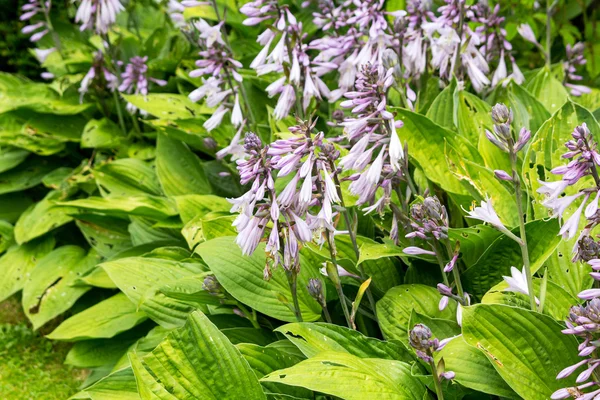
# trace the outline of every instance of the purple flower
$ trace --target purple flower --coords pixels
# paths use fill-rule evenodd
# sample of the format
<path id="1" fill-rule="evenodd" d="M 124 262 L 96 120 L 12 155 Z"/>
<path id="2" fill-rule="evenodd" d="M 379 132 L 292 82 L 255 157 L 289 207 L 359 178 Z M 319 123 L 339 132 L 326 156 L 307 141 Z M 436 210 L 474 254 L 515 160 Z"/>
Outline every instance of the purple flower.
<path id="1" fill-rule="evenodd" d="M 46 20 L 49 19 L 50 11 L 52 5 L 50 0 L 29 0 L 21 7 L 22 13 L 19 19 L 22 21 L 29 21 L 30 25 L 23 27 L 21 31 L 24 34 L 32 34 L 30 38 L 30 42 L 36 42 L 40 40 L 50 31 Z M 42 19 L 38 20 L 40 12 Z"/>

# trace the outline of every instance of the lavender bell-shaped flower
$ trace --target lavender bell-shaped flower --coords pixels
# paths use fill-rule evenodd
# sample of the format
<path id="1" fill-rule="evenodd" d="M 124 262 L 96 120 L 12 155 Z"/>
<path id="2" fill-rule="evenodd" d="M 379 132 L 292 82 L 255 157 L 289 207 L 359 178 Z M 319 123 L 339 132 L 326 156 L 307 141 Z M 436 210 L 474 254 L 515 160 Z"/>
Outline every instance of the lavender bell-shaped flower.
<path id="1" fill-rule="evenodd" d="M 124 73 L 122 75 L 122 81 L 118 88 L 121 93 L 148 95 L 148 80 L 160 86 L 167 85 L 166 81 L 150 77 L 147 76 L 148 68 L 146 64 L 148 57 L 135 56 L 131 58 L 129 63 L 126 65 Z M 127 109 L 130 113 L 134 113 L 138 109 L 133 104 L 129 103 L 127 105 Z"/>
<path id="2" fill-rule="evenodd" d="M 22 13 L 20 17 L 20 21 L 29 21 L 30 24 L 25 26 L 21 31 L 24 34 L 31 34 L 30 41 L 32 42 L 36 42 L 42 39 L 50 30 L 47 22 L 46 21 L 49 17 L 52 4 L 50 0 L 29 0 L 21 7 Z"/>
<path id="3" fill-rule="evenodd" d="M 117 15 L 125 9 L 119 0 L 82 0 L 80 4 L 75 17 L 75 21 L 81 24 L 80 31 L 91 30 L 98 34 L 106 34 L 111 26 L 116 22 Z"/>

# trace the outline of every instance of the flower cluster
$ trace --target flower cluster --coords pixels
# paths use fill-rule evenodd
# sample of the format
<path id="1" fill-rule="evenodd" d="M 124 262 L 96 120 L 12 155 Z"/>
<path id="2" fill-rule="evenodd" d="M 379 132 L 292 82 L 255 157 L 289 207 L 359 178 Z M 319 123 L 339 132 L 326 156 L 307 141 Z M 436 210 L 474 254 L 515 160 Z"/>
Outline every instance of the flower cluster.
<path id="1" fill-rule="evenodd" d="M 564 72 L 565 76 L 564 81 L 565 86 L 571 89 L 571 94 L 574 96 L 580 96 L 583 94 L 590 93 L 591 89 L 586 86 L 574 83 L 572 83 L 582 81 L 583 77 L 577 74 L 577 67 L 585 65 L 587 61 L 584 56 L 584 44 L 580 42 L 572 46 L 569 44 L 566 45 L 566 52 L 567 58 L 563 65 Z"/>
<path id="2" fill-rule="evenodd" d="M 513 112 L 503 104 L 497 103 L 492 109 L 493 132 L 486 130 L 486 138 L 503 151 L 512 155 L 522 150 L 531 138 L 531 131 L 523 127 L 515 138 L 511 126 L 513 119 Z M 510 181 L 514 178 L 505 171 L 497 170 L 495 173 L 499 179 Z"/>
<path id="3" fill-rule="evenodd" d="M 146 64 L 148 57 L 133 56 L 129 61 L 125 68 L 125 70 L 121 77 L 122 81 L 118 88 L 121 93 L 148 95 L 148 80 L 160 86 L 164 86 L 168 83 L 166 81 L 150 77 L 147 76 L 148 68 Z M 133 113 L 138 109 L 130 103 L 128 103 L 127 108 L 129 112 Z"/>
<path id="4" fill-rule="evenodd" d="M 565 334 L 575 335 L 581 339 L 578 349 L 580 356 L 585 358 L 577 363 L 564 369 L 557 375 L 557 379 L 562 379 L 571 375 L 580 368 L 585 366 L 584 370 L 580 372 L 576 379 L 577 386 L 560 389 L 553 393 L 551 397 L 554 400 L 572 398 L 587 399 L 591 400 L 600 394 L 600 385 L 592 375 L 600 365 L 600 361 L 596 355 L 597 350 L 600 345 L 598 334 L 600 327 L 600 299 L 595 298 L 586 305 L 573 306 L 570 311 L 569 318 L 566 322 L 568 328 L 561 331 Z M 593 388 L 591 392 L 588 388 Z"/>
<path id="5" fill-rule="evenodd" d="M 75 17 L 75 21 L 81 24 L 80 31 L 91 30 L 98 34 L 106 34 L 111 26 L 116 22 L 117 15 L 125 9 L 119 0 L 82 0 Z"/>
<path id="6" fill-rule="evenodd" d="M 309 48 L 306 42 L 306 35 L 303 31 L 302 23 L 298 21 L 286 5 L 279 5 L 276 1 L 268 0 L 257 0 L 246 4 L 239 10 L 248 17 L 244 22 L 245 25 L 256 25 L 268 20 L 273 20 L 272 25 L 259 35 L 257 41 L 263 48 L 249 66 L 260 76 L 270 73 L 280 73 L 286 71 L 285 75 L 276 80 L 265 89 L 270 97 L 279 96 L 274 112 L 275 119 L 281 119 L 287 116 L 296 103 L 305 113 L 313 98 L 320 100 L 330 97 L 330 91 L 320 77 L 321 73 L 311 65 L 311 61 L 308 52 Z M 277 43 L 271 51 L 271 46 L 278 36 Z"/>
<path id="7" fill-rule="evenodd" d="M 226 113 L 231 111 L 231 123 L 238 128 L 244 121 L 240 101 L 240 86 L 243 79 L 237 70 L 243 66 L 239 61 L 235 60 L 229 47 L 223 38 L 222 33 L 223 20 L 212 26 L 202 19 L 198 19 L 194 24 L 195 29 L 199 32 L 198 43 L 200 50 L 199 54 L 200 58 L 196 62 L 197 69 L 191 71 L 189 75 L 194 78 L 202 77 L 203 84 L 188 95 L 191 100 L 197 102 L 206 97 L 207 107 L 217 107 L 210 118 L 205 121 L 203 125 L 206 130 L 210 132 L 221 124 Z"/>
<path id="8" fill-rule="evenodd" d="M 344 120 L 340 125 L 344 127 L 344 132 L 348 140 L 353 144 L 348 154 L 340 160 L 339 166 L 346 170 L 356 171 L 349 179 L 352 181 L 349 188 L 352 193 L 359 196 L 357 205 L 370 204 L 365 210 L 368 213 L 376 210 L 381 213 L 390 200 L 393 187 L 403 177 L 401 163 L 404 157 L 404 152 L 396 128 L 402 127 L 402 121 L 394 121 L 394 115 L 387 110 L 387 91 L 393 82 L 392 69 L 386 71 L 379 65 L 373 65 L 368 63 L 362 67 L 356 81 L 356 90 L 345 93 L 347 100 L 341 103 L 342 108 L 352 108 L 353 116 Z M 383 194 L 376 200 L 376 194 L 379 188 L 383 189 Z"/>
<path id="9" fill-rule="evenodd" d="M 600 181 L 596 167 L 600 165 L 600 155 L 597 150 L 597 144 L 587 126 L 585 122 L 574 130 L 572 134 L 573 139 L 564 144 L 569 151 L 563 154 L 563 158 L 571 160 L 568 164 L 554 168 L 551 172 L 556 175 L 562 175 L 562 180 L 550 182 L 540 182 L 542 186 L 537 191 L 547 196 L 542 204 L 552 210 L 553 217 L 562 217 L 565 211 L 579 198 L 583 199 L 576 210 L 562 226 L 560 233 L 566 239 L 572 239 L 577 233 L 582 214 L 588 219 L 589 223 L 580 235 L 580 239 L 588 235 L 592 228 L 600 221 L 597 214 L 600 191 Z M 581 189 L 576 194 L 561 196 L 567 188 L 576 184 L 585 176 L 592 176 L 596 185 L 592 187 Z M 589 198 L 593 199 L 588 204 Z"/>
<path id="10" fill-rule="evenodd" d="M 339 152 L 330 144 L 324 141 L 322 131 L 313 136 L 314 122 L 300 121 L 299 125 L 290 128 L 291 138 L 278 140 L 267 146 L 263 146 L 259 138 L 254 134 L 247 134 L 245 141 L 245 149 L 250 158 L 237 161 L 242 184 L 252 183 L 250 190 L 239 198 L 229 200 L 233 205 L 232 212 L 241 212 L 234 224 L 239 233 L 237 242 L 244 254 L 251 254 L 255 250 L 268 227 L 270 231 L 265 249 L 273 267 L 282 264 L 285 270 L 299 270 L 299 245 L 313 240 L 322 245 L 335 230 L 333 223 L 334 212 L 332 206 L 340 202 L 338 188 L 331 175 L 336 173 L 333 161 L 339 157 Z M 276 171 L 278 178 L 291 177 L 284 189 L 278 194 L 275 190 L 273 176 Z M 265 277 L 270 277 L 271 265 L 265 267 Z M 319 210 L 316 214 L 310 213 L 312 209 Z"/>
<path id="11" fill-rule="evenodd" d="M 434 353 L 442 350 L 454 337 L 441 340 L 436 339 L 432 339 L 432 332 L 425 324 L 416 324 L 409 333 L 409 344 L 414 348 L 417 355 L 422 360 L 431 364 L 434 362 Z M 455 373 L 451 371 L 438 371 L 439 373 L 438 378 L 448 379 L 449 380 L 455 378 Z"/>
<path id="12" fill-rule="evenodd" d="M 117 89 L 118 85 L 118 78 L 112 73 L 109 70 L 106 66 L 104 56 L 102 52 L 95 52 L 94 59 L 92 65 L 82 80 L 78 90 L 80 94 L 80 101 L 82 102 L 85 95 L 93 84 L 102 90 L 106 89 L 113 91 Z"/>
<path id="13" fill-rule="evenodd" d="M 42 39 L 50 30 L 48 23 L 51 6 L 52 5 L 51 0 L 29 0 L 21 7 L 22 13 L 19 20 L 23 21 L 27 21 L 31 24 L 22 28 L 21 32 L 24 34 L 32 34 L 30 38 L 30 42 L 36 42 Z"/>

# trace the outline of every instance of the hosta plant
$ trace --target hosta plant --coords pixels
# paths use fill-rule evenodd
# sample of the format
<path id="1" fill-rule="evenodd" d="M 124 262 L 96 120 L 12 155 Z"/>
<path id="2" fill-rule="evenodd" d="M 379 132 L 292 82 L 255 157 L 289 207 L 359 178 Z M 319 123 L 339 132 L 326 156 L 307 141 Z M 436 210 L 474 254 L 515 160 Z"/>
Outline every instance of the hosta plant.
<path id="1" fill-rule="evenodd" d="M 48 339 L 73 343 L 64 363 L 89 371 L 75 399 L 498 399 L 600 399 L 600 244 L 598 240 L 600 185 L 600 117 L 598 14 L 595 2 L 560 0 L 546 2 L 406 1 L 374 1 L 78 0 L 67 4 L 49 0 L 22 1 L 18 24 L 43 72 L 39 77 L 26 70 L 0 75 L 0 301 L 18 294 L 25 314 L 36 330 L 59 318 Z"/>

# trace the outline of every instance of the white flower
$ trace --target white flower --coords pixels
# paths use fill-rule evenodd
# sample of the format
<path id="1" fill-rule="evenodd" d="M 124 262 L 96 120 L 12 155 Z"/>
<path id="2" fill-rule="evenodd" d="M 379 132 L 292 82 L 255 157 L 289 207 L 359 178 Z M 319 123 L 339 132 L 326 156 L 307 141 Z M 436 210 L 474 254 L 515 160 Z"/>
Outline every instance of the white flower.
<path id="1" fill-rule="evenodd" d="M 232 124 L 237 127 L 243 122 L 243 117 L 240 105 L 239 99 L 239 95 L 236 93 L 235 97 L 234 106 L 232 110 L 231 121 Z"/>
<path id="2" fill-rule="evenodd" d="M 524 266 L 521 272 L 513 266 L 511 269 L 511 277 L 503 276 L 504 280 L 509 286 L 505 291 L 520 293 L 529 296 L 526 273 Z M 536 296 L 535 300 L 539 305 L 539 301 Z"/>
<path id="3" fill-rule="evenodd" d="M 209 119 L 204 122 L 203 126 L 206 130 L 210 132 L 211 131 L 220 125 L 225 114 L 228 110 L 227 108 L 222 105 L 213 113 L 213 114 Z"/>
<path id="4" fill-rule="evenodd" d="M 383 165 L 383 155 L 387 146 L 384 144 L 379 154 L 375 160 L 369 168 L 366 174 L 366 179 L 370 184 L 375 185 L 379 183 L 380 178 Z"/>
<path id="5" fill-rule="evenodd" d="M 52 53 L 56 51 L 56 49 L 54 48 L 44 49 L 40 49 L 36 48 L 35 50 L 34 48 L 35 56 L 38 60 L 40 63 L 44 63 L 48 56 Z"/>
<path id="6" fill-rule="evenodd" d="M 568 240 L 573 238 L 577 233 L 582 212 L 585 205 L 589 197 L 589 195 L 584 198 L 581 204 L 562 227 L 559 233 L 563 236 L 563 239 Z"/>
<path id="7" fill-rule="evenodd" d="M 325 193 L 330 202 L 335 203 L 339 203 L 340 201 L 335 184 L 326 169 L 323 169 L 324 178 L 325 186 Z"/>
<path id="8" fill-rule="evenodd" d="M 504 57 L 504 56 L 503 52 L 500 57 L 500 61 L 498 66 L 492 78 L 492 83 L 490 84 L 494 87 L 497 86 L 500 82 L 506 78 L 508 73 Z"/>
<path id="9" fill-rule="evenodd" d="M 200 38 L 205 39 L 206 41 L 206 46 L 210 49 L 214 44 L 215 42 L 224 45 L 224 42 L 221 33 L 221 27 L 222 23 L 212 26 L 202 19 L 200 19 L 194 24 L 200 33 Z"/>
<path id="10" fill-rule="evenodd" d="M 551 208 L 553 212 L 553 217 L 561 217 L 566 209 L 578 198 L 584 194 L 581 192 L 576 194 L 559 198 L 549 198 L 541 203 L 547 208 Z"/>
<path id="11" fill-rule="evenodd" d="M 394 171 L 400 170 L 399 160 L 403 160 L 403 151 L 401 143 L 398 135 L 396 129 L 394 120 L 390 120 L 390 127 L 391 133 L 389 149 L 390 163 Z"/>
<path id="12" fill-rule="evenodd" d="M 504 225 L 499 218 L 492 205 L 491 201 L 489 199 L 485 201 L 481 201 L 481 206 L 477 207 L 470 211 L 468 211 L 468 218 L 472 218 L 482 220 L 480 221 L 486 222 L 492 225 L 498 229 L 504 231 L 508 229 Z"/>
<path id="13" fill-rule="evenodd" d="M 522 24 L 518 26 L 517 30 L 520 35 L 526 40 L 532 43 L 537 44 L 538 44 L 534 33 L 531 27 L 527 24 Z"/>

